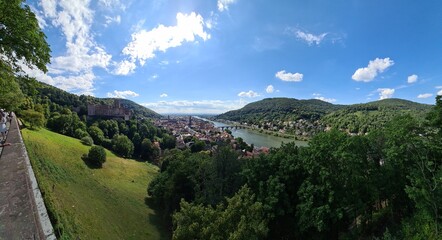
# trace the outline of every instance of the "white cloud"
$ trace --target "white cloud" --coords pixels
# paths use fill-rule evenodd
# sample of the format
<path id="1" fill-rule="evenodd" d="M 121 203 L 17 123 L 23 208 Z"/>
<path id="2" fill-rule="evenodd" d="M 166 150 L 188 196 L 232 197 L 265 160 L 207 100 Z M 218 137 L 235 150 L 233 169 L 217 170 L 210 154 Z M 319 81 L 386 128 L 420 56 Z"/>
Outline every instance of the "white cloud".
<path id="1" fill-rule="evenodd" d="M 407 81 L 409 83 L 414 83 L 418 80 L 418 76 L 415 74 L 408 76 Z"/>
<path id="2" fill-rule="evenodd" d="M 272 85 L 268 85 L 266 89 L 266 92 L 269 93 L 273 93 L 274 91 L 274 87 Z"/>
<path id="3" fill-rule="evenodd" d="M 120 9 L 124 11 L 126 8 L 126 6 L 119 0 L 99 0 L 98 2 L 101 7 L 105 9 Z"/>
<path id="4" fill-rule="evenodd" d="M 94 41 L 94 35 L 91 31 L 91 27 L 94 19 L 94 12 L 89 8 L 90 0 L 80 0 L 76 1 L 62 0 L 42 0 L 40 4 L 42 11 L 41 15 L 45 19 L 39 19 L 40 24 L 51 24 L 52 27 L 59 28 L 66 42 L 65 43 L 66 50 L 64 54 L 51 57 L 51 65 L 48 65 L 48 75 L 31 69 L 25 69 L 24 72 L 30 76 L 34 77 L 38 80 L 60 88 L 64 90 L 80 94 L 93 95 L 94 87 L 93 87 L 96 77 L 93 72 L 93 68 L 97 67 L 106 69 L 111 62 L 112 56 L 101 46 Z"/>
<path id="5" fill-rule="evenodd" d="M 169 96 L 165 93 L 164 93 L 159 96 L 162 98 L 168 97 Z"/>
<path id="6" fill-rule="evenodd" d="M 138 62 L 139 64 L 143 66 L 147 60 L 155 57 L 156 52 L 164 52 L 168 49 L 180 46 L 185 42 L 195 42 L 197 36 L 205 41 L 210 39 L 210 35 L 204 30 L 205 25 L 203 17 L 200 15 L 193 12 L 189 14 L 178 13 L 176 17 L 177 21 L 177 25 L 168 27 L 163 25 L 161 25 L 149 31 L 144 30 L 140 30 L 132 34 L 132 40 L 122 51 L 124 55 L 127 55 L 132 63 Z"/>
<path id="7" fill-rule="evenodd" d="M 318 35 L 314 35 L 310 33 L 305 32 L 298 30 L 296 32 L 296 37 L 308 43 L 308 45 L 310 45 L 314 44 L 319 45 L 324 38 L 326 37 L 327 33 L 323 33 Z"/>
<path id="8" fill-rule="evenodd" d="M 326 102 L 333 103 L 337 101 L 336 99 L 332 98 L 326 98 L 322 96 L 320 97 L 315 97 L 315 99 L 321 100 Z"/>
<path id="9" fill-rule="evenodd" d="M 442 95 L 442 90 L 441 90 L 437 92 L 437 95 Z"/>
<path id="10" fill-rule="evenodd" d="M 332 103 L 336 102 L 337 100 L 333 98 L 326 98 L 320 95 L 323 95 L 319 93 L 314 93 L 312 94 L 314 97 L 314 99 L 316 99 Z"/>
<path id="11" fill-rule="evenodd" d="M 66 91 L 76 93 L 74 94 L 94 95 L 93 93 L 94 89 L 93 84 L 96 77 L 93 72 L 85 72 L 63 76 L 57 76 L 53 77 L 44 73 L 40 70 L 36 68 L 30 69 L 25 63 L 20 65 L 25 74 L 38 80 Z"/>
<path id="12" fill-rule="evenodd" d="M 295 82 L 299 82 L 303 80 L 303 74 L 299 73 L 289 73 L 284 70 L 283 70 L 276 73 L 275 76 L 283 81 Z"/>
<path id="13" fill-rule="evenodd" d="M 438 89 L 442 89 L 442 86 L 437 86 L 434 88 Z"/>
<path id="14" fill-rule="evenodd" d="M 202 113 L 211 114 L 218 114 L 237 109 L 241 108 L 249 102 L 242 100 L 230 101 L 213 100 L 191 101 L 186 100 L 178 101 L 162 101 L 140 104 L 151 109 L 158 113 L 163 114 L 171 113 L 190 114 L 198 114 Z"/>
<path id="15" fill-rule="evenodd" d="M 218 8 L 219 11 L 222 12 L 229 9 L 228 6 L 236 2 L 236 0 L 218 0 L 217 4 Z"/>
<path id="16" fill-rule="evenodd" d="M 379 99 L 381 100 L 385 99 L 390 98 L 392 97 L 395 91 L 395 89 L 387 88 L 378 88 L 377 91 L 378 92 L 380 97 Z"/>
<path id="17" fill-rule="evenodd" d="M 369 63 L 367 67 L 357 69 L 353 75 L 352 74 L 352 79 L 356 81 L 369 82 L 373 80 L 378 74 L 383 72 L 391 66 L 394 65 L 394 61 L 389 58 L 386 58 L 382 59 L 376 58 L 375 60 L 369 61 Z"/>
<path id="18" fill-rule="evenodd" d="M 45 19 L 44 20 L 44 16 L 42 16 L 42 12 L 36 9 L 35 7 L 31 6 L 30 7 L 32 12 L 34 12 L 36 18 L 39 26 L 42 30 L 43 29 L 47 26 L 48 26 L 48 25 Z"/>
<path id="19" fill-rule="evenodd" d="M 112 73 L 116 75 L 127 75 L 133 73 L 136 67 L 135 63 L 125 60 L 122 61 L 116 64 L 116 68 L 114 69 Z"/>
<path id="20" fill-rule="evenodd" d="M 252 98 L 260 96 L 259 94 L 251 90 L 247 92 L 243 92 L 245 91 L 239 93 L 238 96 L 241 97 L 247 97 Z"/>
<path id="21" fill-rule="evenodd" d="M 430 93 L 426 93 L 424 94 L 420 94 L 416 97 L 422 99 L 428 98 L 433 96 L 434 95 Z"/>
<path id="22" fill-rule="evenodd" d="M 128 90 L 124 91 L 120 91 L 114 90 L 113 93 L 108 92 L 107 95 L 107 97 L 115 98 L 119 98 L 136 97 L 140 95 L 132 91 Z"/>
<path id="23" fill-rule="evenodd" d="M 89 8 L 90 0 L 83 0 L 73 1 L 63 0 L 59 1 L 49 0 L 42 0 L 42 5 L 44 15 L 52 20 L 52 25 L 60 28 L 66 40 L 66 54 L 63 56 L 57 56 L 51 59 L 51 67 L 63 71 L 75 73 L 82 71 L 91 71 L 92 68 L 97 67 L 106 68 L 109 64 L 112 56 L 106 52 L 103 48 L 96 43 L 90 29 L 93 22 L 94 12 Z"/>
<path id="24" fill-rule="evenodd" d="M 118 15 L 114 17 L 106 16 L 105 17 L 105 27 L 109 26 L 112 23 L 120 24 L 121 22 L 121 17 L 122 16 Z"/>

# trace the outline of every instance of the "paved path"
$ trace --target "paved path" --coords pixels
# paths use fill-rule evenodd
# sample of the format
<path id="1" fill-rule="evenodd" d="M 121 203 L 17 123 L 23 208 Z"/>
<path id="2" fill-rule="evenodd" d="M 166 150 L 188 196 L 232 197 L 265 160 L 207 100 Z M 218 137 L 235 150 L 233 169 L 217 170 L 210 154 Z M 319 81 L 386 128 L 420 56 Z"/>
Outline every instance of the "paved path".
<path id="1" fill-rule="evenodd" d="M 55 239 L 51 225 L 33 172 L 21 136 L 17 123 L 14 118 L 10 127 L 6 142 L 12 144 L 3 148 L 0 157 L 0 240 L 29 239 Z"/>

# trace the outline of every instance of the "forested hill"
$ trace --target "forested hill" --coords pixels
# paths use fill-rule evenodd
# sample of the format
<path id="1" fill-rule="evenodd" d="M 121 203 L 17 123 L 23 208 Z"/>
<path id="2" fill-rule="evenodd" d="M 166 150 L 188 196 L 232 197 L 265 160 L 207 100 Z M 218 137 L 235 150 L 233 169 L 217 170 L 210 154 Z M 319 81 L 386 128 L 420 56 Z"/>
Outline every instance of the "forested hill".
<path id="1" fill-rule="evenodd" d="M 214 118 L 234 121 L 255 123 L 253 122 L 280 120 L 285 121 L 303 119 L 316 120 L 330 112 L 335 111 L 344 107 L 340 105 L 336 105 L 316 99 L 305 100 L 301 100 L 289 98 L 269 98 L 251 103 L 238 110 L 233 110 L 217 116 Z"/>
<path id="2" fill-rule="evenodd" d="M 321 119 L 321 123 L 340 129 L 344 129 L 351 133 L 365 133 L 373 129 L 380 128 L 397 116 L 402 115 L 409 114 L 419 121 L 423 120 L 433 106 L 431 105 L 423 104 L 401 99 L 386 99 L 362 104 L 356 104 L 347 106 L 344 108 L 333 112 L 325 116 Z"/>
<path id="3" fill-rule="evenodd" d="M 269 98 L 249 104 L 238 110 L 230 111 L 215 117 L 218 120 L 228 120 L 251 124 L 261 128 L 275 130 L 281 130 L 287 133 L 308 137 L 329 127 L 340 129 L 352 133 L 365 133 L 369 131 L 383 126 L 395 117 L 400 115 L 409 114 L 419 120 L 423 120 L 427 113 L 431 109 L 432 105 L 423 104 L 401 99 L 386 99 L 362 104 L 344 105 L 337 105 L 315 99 L 307 100 L 301 100 L 286 98 Z"/>
<path id="4" fill-rule="evenodd" d="M 69 93 L 65 91 L 47 84 L 39 82 L 33 83 L 31 86 L 24 81 L 30 82 L 27 80 L 23 79 L 20 85 L 21 85 L 22 89 L 26 87 L 25 94 L 26 96 L 34 95 L 39 96 L 40 99 L 48 99 L 52 102 L 64 107 L 67 107 L 78 112 L 80 116 L 81 115 L 87 115 L 87 103 L 112 105 L 115 99 L 111 98 L 98 98 L 90 96 L 81 95 L 81 96 Z M 138 118 L 142 117 L 147 118 L 158 118 L 162 116 L 152 110 L 138 104 L 130 100 L 126 99 L 120 99 L 121 105 L 133 111 L 134 116 Z M 27 87 L 22 86 L 27 84 Z"/>

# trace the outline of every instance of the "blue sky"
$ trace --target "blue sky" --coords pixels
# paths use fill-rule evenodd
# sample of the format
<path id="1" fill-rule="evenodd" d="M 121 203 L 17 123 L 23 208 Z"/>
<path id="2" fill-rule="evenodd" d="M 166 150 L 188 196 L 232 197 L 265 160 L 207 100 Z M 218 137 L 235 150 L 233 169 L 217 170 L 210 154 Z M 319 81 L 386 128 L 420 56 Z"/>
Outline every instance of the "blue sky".
<path id="1" fill-rule="evenodd" d="M 98 97 L 117 97 L 129 99 L 161 113 L 219 113 L 239 108 L 251 102 L 270 97 L 287 97 L 299 99 L 319 99 L 337 104 L 361 103 L 392 97 L 433 104 L 436 94 L 442 95 L 442 1 L 389 0 L 339 0 L 335 1 L 321 0 L 153 0 L 149 1 L 121 0 L 38 0 L 27 1 L 32 7 L 52 49 L 51 63 L 47 74 L 31 69 L 24 70 L 39 80 L 76 94 L 86 94 Z"/>

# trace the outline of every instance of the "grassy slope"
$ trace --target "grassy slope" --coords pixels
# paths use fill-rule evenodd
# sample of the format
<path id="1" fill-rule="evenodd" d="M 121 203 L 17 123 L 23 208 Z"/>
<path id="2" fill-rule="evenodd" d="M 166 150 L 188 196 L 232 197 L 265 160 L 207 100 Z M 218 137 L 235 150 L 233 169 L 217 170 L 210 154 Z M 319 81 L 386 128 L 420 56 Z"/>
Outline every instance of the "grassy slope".
<path id="1" fill-rule="evenodd" d="M 145 204 L 146 190 L 148 184 L 159 171 L 155 166 L 131 160 L 119 158 L 107 150 L 107 160 L 102 169 L 89 169 L 81 159 L 82 154 L 87 153 L 89 148 L 81 144 L 79 140 L 51 132 L 45 129 L 34 131 L 23 129 L 22 134 L 41 189 L 45 197 L 46 204 L 55 211 L 58 221 L 58 226 L 64 231 L 63 238 L 78 237 L 82 239 L 166 239 L 166 232 L 159 225 L 155 212 Z"/>

